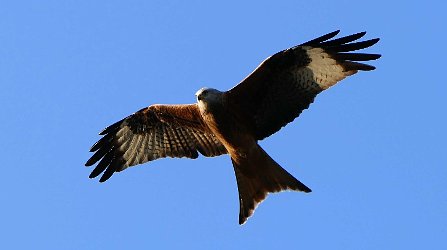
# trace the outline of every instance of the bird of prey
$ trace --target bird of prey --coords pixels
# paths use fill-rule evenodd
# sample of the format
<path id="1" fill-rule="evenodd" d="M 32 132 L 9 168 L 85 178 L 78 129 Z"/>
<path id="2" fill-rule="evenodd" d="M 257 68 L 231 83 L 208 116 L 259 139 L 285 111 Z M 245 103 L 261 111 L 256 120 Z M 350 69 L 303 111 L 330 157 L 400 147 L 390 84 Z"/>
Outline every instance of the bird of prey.
<path id="1" fill-rule="evenodd" d="M 290 190 L 300 191 L 308 193 L 312 190 L 298 180 L 279 165 L 259 146 L 258 141 L 270 136 L 295 119 L 313 102 L 316 95 L 334 85 L 341 80 L 360 71 L 370 71 L 376 67 L 360 62 L 379 59 L 380 54 L 356 53 L 351 52 L 369 47 L 378 42 L 379 38 L 362 41 L 356 41 L 364 36 L 366 31 L 339 38 L 334 38 L 340 31 L 335 31 L 312 40 L 279 52 L 267 58 L 249 75 L 229 91 L 221 91 L 211 88 L 202 88 L 196 92 L 197 104 L 164 105 L 156 104 L 142 109 L 106 128 L 100 133 L 103 137 L 92 146 L 90 151 L 94 153 L 85 165 L 90 166 L 99 161 L 89 177 L 94 178 L 103 173 L 99 181 L 103 182 L 109 179 L 114 173 L 139 164 L 165 157 L 185 157 L 194 159 L 198 157 L 199 153 L 207 157 L 229 154 L 235 172 L 239 196 L 240 209 L 239 214 L 239 224 L 243 224 L 253 213 L 258 204 L 265 199 L 268 193 Z"/>

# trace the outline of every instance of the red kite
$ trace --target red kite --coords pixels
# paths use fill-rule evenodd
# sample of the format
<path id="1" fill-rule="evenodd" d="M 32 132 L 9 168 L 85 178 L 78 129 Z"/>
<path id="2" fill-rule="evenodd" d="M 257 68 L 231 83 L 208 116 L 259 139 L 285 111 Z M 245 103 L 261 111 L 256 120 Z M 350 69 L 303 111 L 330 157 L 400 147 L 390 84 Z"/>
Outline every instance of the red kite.
<path id="1" fill-rule="evenodd" d="M 243 224 L 253 213 L 257 205 L 266 198 L 267 194 L 287 190 L 311 192 L 309 188 L 295 178 L 279 165 L 258 145 L 258 141 L 270 136 L 295 119 L 313 102 L 316 95 L 334 85 L 346 77 L 361 71 L 369 71 L 376 68 L 358 61 L 376 60 L 381 56 L 377 54 L 348 53 L 369 47 L 378 42 L 379 38 L 358 42 L 357 40 L 364 36 L 366 31 L 332 40 L 340 31 L 335 31 L 297 46 L 281 51 L 266 59 L 247 77 L 232 89 L 223 92 L 210 88 L 202 88 L 196 94 L 198 103 L 179 105 L 154 105 L 144 108 L 106 128 L 99 134 L 104 136 L 89 149 L 95 154 L 84 164 L 89 167 L 99 161 L 89 177 L 94 178 L 103 173 L 99 182 L 104 182 L 114 174 L 132 166 L 165 157 L 185 157 L 195 159 L 200 153 L 208 157 L 229 154 L 234 168 L 239 194 L 240 209 L 239 224 Z"/>

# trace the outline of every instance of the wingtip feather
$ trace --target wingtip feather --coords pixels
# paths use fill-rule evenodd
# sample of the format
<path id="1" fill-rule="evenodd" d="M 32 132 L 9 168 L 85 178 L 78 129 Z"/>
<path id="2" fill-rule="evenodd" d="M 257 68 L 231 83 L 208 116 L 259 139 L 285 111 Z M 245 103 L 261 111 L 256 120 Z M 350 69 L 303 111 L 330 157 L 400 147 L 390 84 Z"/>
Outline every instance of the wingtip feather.
<path id="1" fill-rule="evenodd" d="M 113 131 L 121 125 L 121 124 L 126 118 L 123 119 L 103 129 L 99 134 L 100 135 L 105 135 Z"/>
<path id="2" fill-rule="evenodd" d="M 97 161 L 93 161 L 92 158 L 92 157 L 88 160 L 87 161 L 84 165 L 87 167 L 91 166 Z"/>
<path id="3" fill-rule="evenodd" d="M 359 71 L 357 70 L 366 71 L 371 71 L 376 69 L 377 68 L 371 65 L 356 62 L 348 61 L 347 61 L 343 63 L 343 68 L 344 66 L 345 71 Z"/>
<path id="4" fill-rule="evenodd" d="M 107 176 L 107 177 L 103 175 L 103 177 L 102 175 L 99 181 L 101 183 L 103 183 L 108 180 L 111 176 Z"/>
<path id="5" fill-rule="evenodd" d="M 339 34 L 340 30 L 335 30 L 337 31 L 334 31 L 319 37 L 311 40 L 307 42 L 301 44 L 298 46 L 305 46 L 314 44 L 318 44 L 325 41 L 330 39 L 334 37 L 338 34 Z"/>
<path id="6" fill-rule="evenodd" d="M 98 175 L 93 172 L 92 171 L 88 177 L 91 179 L 96 178 L 99 174 Z"/>
<path id="7" fill-rule="evenodd" d="M 110 166 L 109 166 L 101 177 L 99 181 L 101 183 L 105 182 L 106 181 L 114 174 L 115 170 L 115 169 Z"/>

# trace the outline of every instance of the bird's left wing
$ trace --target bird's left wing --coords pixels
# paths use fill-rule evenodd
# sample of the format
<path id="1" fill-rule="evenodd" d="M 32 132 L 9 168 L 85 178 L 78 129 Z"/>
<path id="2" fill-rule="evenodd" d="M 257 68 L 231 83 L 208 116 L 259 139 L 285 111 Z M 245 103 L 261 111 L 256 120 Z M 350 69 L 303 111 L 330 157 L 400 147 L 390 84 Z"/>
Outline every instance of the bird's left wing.
<path id="1" fill-rule="evenodd" d="M 143 109 L 121 120 L 106 128 L 99 134 L 104 136 L 91 147 L 90 151 L 96 153 L 86 162 L 85 166 L 90 166 L 99 161 L 99 162 L 89 177 L 94 178 L 104 172 L 99 182 L 104 182 L 116 172 L 122 171 L 128 167 L 143 163 L 160 158 L 169 157 L 177 157 L 198 158 L 198 152 L 206 156 L 215 156 L 227 153 L 226 149 L 204 123 L 198 109 L 197 104 L 190 104 L 186 105 L 153 105 Z"/>
<path id="2" fill-rule="evenodd" d="M 359 71 L 367 71 L 375 69 L 375 67 L 358 62 L 378 59 L 380 55 L 376 54 L 354 53 L 350 52 L 370 47 L 380 39 L 374 39 L 358 42 L 354 42 L 364 36 L 366 31 L 332 40 L 340 31 L 335 31 L 297 46 L 279 52 L 268 58 L 262 63 L 245 79 L 235 87 L 226 92 L 227 103 L 236 107 L 250 124 L 257 139 L 260 140 L 276 132 L 300 115 L 303 110 L 308 108 L 318 93 L 334 85 L 341 80 Z"/>

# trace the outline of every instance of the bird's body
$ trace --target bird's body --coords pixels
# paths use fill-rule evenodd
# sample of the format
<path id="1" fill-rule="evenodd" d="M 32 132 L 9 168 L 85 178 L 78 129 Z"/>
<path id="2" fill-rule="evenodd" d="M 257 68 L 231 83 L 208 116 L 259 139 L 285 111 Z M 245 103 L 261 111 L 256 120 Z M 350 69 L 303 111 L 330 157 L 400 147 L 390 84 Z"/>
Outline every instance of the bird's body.
<path id="1" fill-rule="evenodd" d="M 100 181 L 106 181 L 114 173 L 138 164 L 164 157 L 179 157 L 198 158 L 198 151 L 205 156 L 216 156 L 228 153 L 233 164 L 238 186 L 240 206 L 239 223 L 243 224 L 262 200 L 270 193 L 285 190 L 293 190 L 307 192 L 312 191 L 281 167 L 259 146 L 258 142 L 276 132 L 293 120 L 314 101 L 316 95 L 348 76 L 354 74 L 359 70 L 373 70 L 373 66 L 357 62 L 378 59 L 380 54 L 344 53 L 372 46 L 379 39 L 373 39 L 361 42 L 351 43 L 364 36 L 365 32 L 331 40 L 339 31 L 328 34 L 292 48 L 279 52 L 268 58 L 251 74 L 239 84 L 227 91 L 222 92 L 211 88 L 202 88 L 196 94 L 198 104 L 172 105 L 153 105 L 139 111 L 108 127 L 99 134 L 105 136 L 92 146 L 91 151 L 96 153 L 85 164 L 89 166 L 100 161 L 89 177 L 93 178 L 104 172 Z"/>
<path id="2" fill-rule="evenodd" d="M 198 106 L 202 118 L 214 135 L 221 139 L 220 141 L 226 149 L 229 154 L 235 156 L 239 154 L 241 155 L 256 142 L 243 115 L 229 109 L 229 105 L 224 104 L 225 97 L 224 93 L 214 89 L 204 88 L 197 92 Z"/>
<path id="3" fill-rule="evenodd" d="M 242 224 L 252 214 L 258 203 L 262 201 L 268 192 L 276 192 L 287 189 L 310 192 L 310 189 L 296 179 L 276 163 L 258 144 L 250 120 L 245 119 L 246 115 L 231 107 L 226 101 L 227 97 L 224 92 L 208 88 L 203 88 L 196 93 L 198 101 L 198 105 L 202 118 L 210 129 L 212 133 L 218 137 L 230 156 L 234 167 L 239 190 L 240 208 L 239 223 Z"/>

